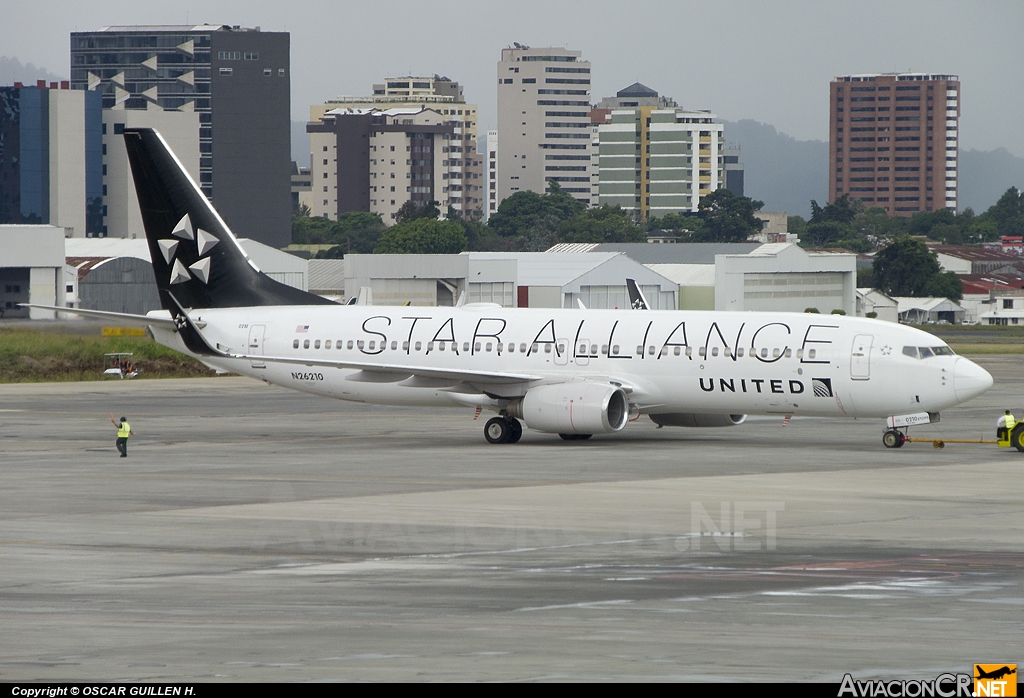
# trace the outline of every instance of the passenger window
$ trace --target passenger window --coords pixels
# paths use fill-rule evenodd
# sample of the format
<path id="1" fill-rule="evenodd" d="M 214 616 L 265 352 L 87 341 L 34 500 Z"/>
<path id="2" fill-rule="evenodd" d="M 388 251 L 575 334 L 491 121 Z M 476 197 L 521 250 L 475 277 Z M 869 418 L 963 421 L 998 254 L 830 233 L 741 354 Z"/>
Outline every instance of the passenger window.
<path id="1" fill-rule="evenodd" d="M 588 348 L 586 344 L 581 344 L 578 350 L 580 354 L 586 354 L 587 352 L 587 348 Z"/>
<path id="2" fill-rule="evenodd" d="M 803 357 L 803 349 L 798 349 L 796 354 L 798 359 L 802 359 Z"/>
<path id="3" fill-rule="evenodd" d="M 309 349 L 310 347 L 310 340 L 306 339 L 303 343 L 303 348 L 305 349 Z"/>
<path id="4" fill-rule="evenodd" d="M 931 349 L 927 347 L 919 347 L 920 357 L 923 359 L 932 357 L 934 355 Z"/>
<path id="5" fill-rule="evenodd" d="M 732 353 L 730 348 L 727 347 L 723 349 L 724 356 L 727 357 L 731 357 Z"/>
<path id="6" fill-rule="evenodd" d="M 762 348 L 760 352 L 761 359 L 762 358 L 767 358 L 768 352 L 767 348 Z"/>
<path id="7" fill-rule="evenodd" d="M 421 351 L 422 345 L 422 343 L 418 341 L 418 342 L 415 343 L 415 351 Z"/>
<path id="8" fill-rule="evenodd" d="M 719 353 L 719 351 L 718 347 L 713 347 L 712 350 L 712 355 L 713 357 L 717 357 Z"/>
<path id="9" fill-rule="evenodd" d="M 352 350 L 353 348 L 353 342 L 352 340 L 348 340 L 347 345 L 347 349 Z"/>
<path id="10" fill-rule="evenodd" d="M 298 339 L 295 339 L 293 342 L 293 347 L 294 349 L 298 349 L 300 345 L 300 343 Z"/>
<path id="11" fill-rule="evenodd" d="M 537 343 L 533 343 L 531 347 L 531 353 L 535 353 L 539 351 L 539 348 Z M 591 348 L 594 350 L 592 351 L 596 353 L 596 346 Z"/>
<path id="12" fill-rule="evenodd" d="M 438 350 L 441 351 L 445 351 L 446 346 L 446 342 L 440 342 L 438 346 Z"/>
<path id="13" fill-rule="evenodd" d="M 642 356 L 644 352 L 643 346 L 639 345 L 636 348 L 636 353 L 638 356 Z"/>
<path id="14" fill-rule="evenodd" d="M 744 355 L 744 348 L 740 346 L 737 350 L 737 356 L 741 359 Z"/>
<path id="15" fill-rule="evenodd" d="M 457 344 L 456 342 L 452 342 L 451 345 L 451 351 L 456 352 L 457 354 L 458 349 Z"/>
<path id="16" fill-rule="evenodd" d="M 365 345 L 363 340 L 356 340 L 356 345 L 359 350 L 363 350 Z"/>
<path id="17" fill-rule="evenodd" d="M 564 352 L 565 350 L 565 346 L 561 344 L 557 344 L 557 352 L 560 354 Z"/>
<path id="18" fill-rule="evenodd" d="M 549 342 L 544 345 L 544 352 L 548 354 L 550 354 L 552 350 L 552 346 Z"/>
<path id="19" fill-rule="evenodd" d="M 339 350 L 343 349 L 343 340 L 337 340 L 335 343 L 336 349 Z"/>
<path id="20" fill-rule="evenodd" d="M 368 342 L 368 350 L 375 350 L 375 340 L 372 340 Z"/>
<path id="21" fill-rule="evenodd" d="M 431 341 L 427 343 L 427 351 L 429 352 L 434 350 L 434 343 Z"/>
<path id="22" fill-rule="evenodd" d="M 478 352 L 481 351 L 481 343 L 479 342 L 475 342 L 474 347 L 474 352 Z"/>
<path id="23" fill-rule="evenodd" d="M 792 350 L 790 348 L 786 348 L 784 354 L 786 358 L 791 358 L 792 354 Z"/>
<path id="24" fill-rule="evenodd" d="M 402 350 L 405 351 L 409 351 L 410 347 L 410 345 L 408 341 L 404 341 L 402 345 Z"/>
<path id="25" fill-rule="evenodd" d="M 676 356 L 680 356 L 681 352 L 681 347 L 677 346 L 675 347 L 674 348 L 674 355 Z"/>
<path id="26" fill-rule="evenodd" d="M 468 352 L 469 350 L 469 344 L 468 342 L 464 342 L 463 345 L 463 352 Z"/>
<path id="27" fill-rule="evenodd" d="M 619 353 L 619 345 L 613 345 L 612 348 L 612 354 L 614 355 L 618 355 Z"/>
<path id="28" fill-rule="evenodd" d="M 515 343 L 510 343 L 509 342 L 507 351 L 511 353 L 515 353 Z"/>
<path id="29" fill-rule="evenodd" d="M 487 342 L 485 346 L 485 351 L 490 352 L 492 351 L 493 346 L 491 342 Z"/>
<path id="30" fill-rule="evenodd" d="M 816 349 L 812 349 L 814 348 L 808 350 L 808 358 L 810 359 L 814 359 L 816 355 Z"/>
<path id="31" fill-rule="evenodd" d="M 314 345 L 314 349 L 319 349 L 321 345 L 321 341 L 319 340 L 315 340 Z"/>
<path id="32" fill-rule="evenodd" d="M 394 339 L 391 343 L 391 350 L 397 350 L 397 341 L 394 341 Z"/>
<path id="33" fill-rule="evenodd" d="M 655 353 L 655 348 L 653 345 L 649 345 L 651 346 L 648 346 L 648 355 L 653 356 Z"/>
<path id="34" fill-rule="evenodd" d="M 772 357 L 775 358 L 779 358 L 781 354 L 781 353 L 780 349 L 776 348 L 775 347 L 772 351 Z"/>
<path id="35" fill-rule="evenodd" d="M 331 340 L 326 340 L 324 344 L 324 348 L 326 349 L 330 349 L 332 344 Z"/>
<path id="36" fill-rule="evenodd" d="M 698 354 L 700 358 L 704 358 L 706 355 L 706 348 L 704 347 L 700 347 L 698 353 Z"/>

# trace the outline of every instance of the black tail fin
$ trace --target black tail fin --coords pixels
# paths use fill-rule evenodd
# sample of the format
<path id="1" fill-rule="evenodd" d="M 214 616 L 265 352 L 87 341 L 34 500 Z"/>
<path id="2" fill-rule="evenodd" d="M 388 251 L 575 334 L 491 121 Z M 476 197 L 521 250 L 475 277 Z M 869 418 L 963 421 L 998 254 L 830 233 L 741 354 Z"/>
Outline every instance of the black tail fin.
<path id="1" fill-rule="evenodd" d="M 169 296 L 169 292 L 186 308 L 210 308 L 288 305 L 333 304 L 329 300 L 278 282 L 261 272 L 248 257 L 234 236 L 159 134 L 153 129 L 125 128 L 124 136 L 162 306 L 174 314 L 179 307 Z"/>

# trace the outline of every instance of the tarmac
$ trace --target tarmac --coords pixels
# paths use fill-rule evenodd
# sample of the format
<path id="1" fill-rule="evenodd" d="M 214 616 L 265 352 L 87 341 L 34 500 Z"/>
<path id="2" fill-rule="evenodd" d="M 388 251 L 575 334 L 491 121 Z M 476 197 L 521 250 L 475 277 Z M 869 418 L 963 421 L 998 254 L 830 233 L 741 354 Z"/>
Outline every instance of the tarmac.
<path id="1" fill-rule="evenodd" d="M 243 378 L 0 385 L 0 681 L 821 681 L 932 678 L 943 672 L 971 672 L 973 663 L 1013 663 L 1024 659 L 1024 454 L 990 444 L 883 448 L 881 420 L 753 419 L 735 429 L 659 429 L 644 417 L 619 434 L 574 443 L 527 430 L 518 445 L 487 445 L 472 410 L 387 408 L 315 398 Z M 1007 407 L 1022 415 L 1024 392 L 1020 356 L 978 356 L 997 379 L 993 390 L 910 434 L 919 438 L 994 438 L 995 420 Z M 117 456 L 109 414 L 127 417 L 135 431 L 126 459 Z"/>

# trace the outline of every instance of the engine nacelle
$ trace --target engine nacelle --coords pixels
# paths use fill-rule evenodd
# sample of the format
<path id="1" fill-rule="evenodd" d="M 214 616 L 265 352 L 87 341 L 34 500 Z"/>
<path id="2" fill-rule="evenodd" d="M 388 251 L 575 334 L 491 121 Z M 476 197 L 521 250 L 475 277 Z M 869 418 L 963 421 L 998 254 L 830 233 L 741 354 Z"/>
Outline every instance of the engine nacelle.
<path id="1" fill-rule="evenodd" d="M 653 414 L 649 415 L 652 421 L 661 426 L 692 427 L 726 427 L 740 425 L 746 420 L 747 414 L 713 414 L 691 413 L 669 413 L 667 414 Z"/>
<path id="2" fill-rule="evenodd" d="M 612 385 L 586 381 L 543 386 L 528 390 L 524 398 L 509 405 L 508 411 L 511 416 L 523 419 L 529 428 L 543 432 L 565 434 L 588 434 L 617 432 L 624 428 L 629 416 L 629 403 L 623 389 Z"/>

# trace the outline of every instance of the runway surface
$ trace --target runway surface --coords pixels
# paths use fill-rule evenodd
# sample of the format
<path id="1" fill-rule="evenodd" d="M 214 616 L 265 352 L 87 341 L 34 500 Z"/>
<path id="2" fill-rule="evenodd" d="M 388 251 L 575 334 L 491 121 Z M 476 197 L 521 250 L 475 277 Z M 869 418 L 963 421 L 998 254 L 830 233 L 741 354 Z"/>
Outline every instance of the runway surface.
<path id="1" fill-rule="evenodd" d="M 644 417 L 617 436 L 572 443 L 528 431 L 518 445 L 489 446 L 471 411 L 385 408 L 315 398 L 239 378 L 0 386 L 0 681 L 613 680 L 810 680 L 932 678 L 943 672 L 1024 659 L 1024 454 L 993 446 L 910 444 L 897 451 L 882 448 L 880 421 L 758 419 L 733 429 L 658 429 Z M 1003 408 L 1024 408 L 1021 357 L 980 357 L 997 380 L 994 390 L 911 435 L 990 439 Z M 127 416 L 135 431 L 126 460 L 117 457 L 109 412 Z"/>

